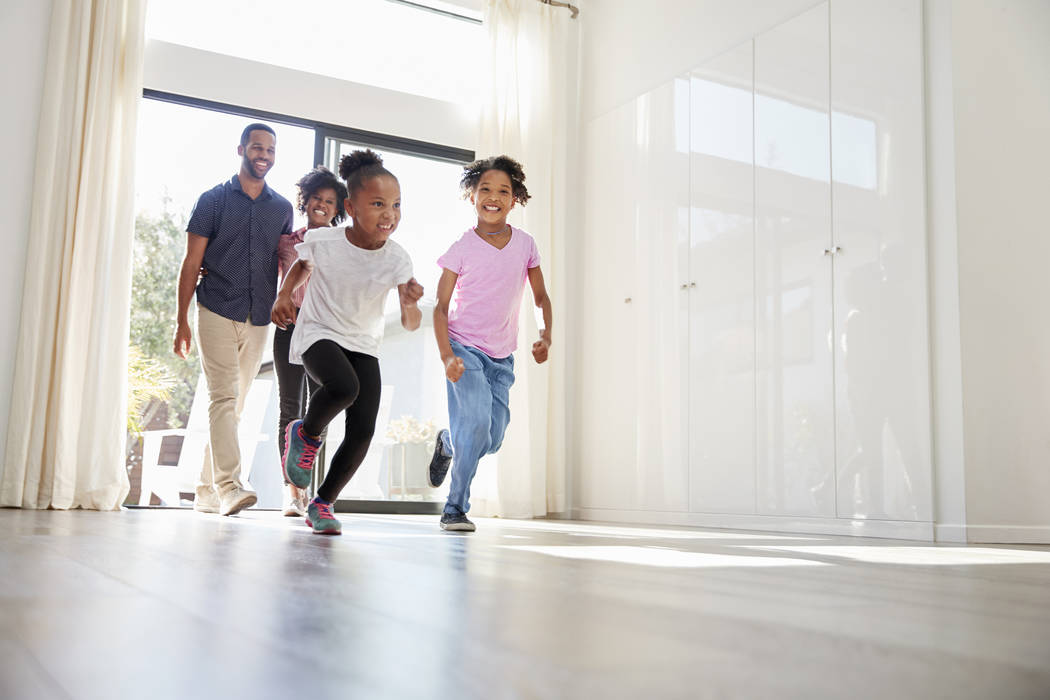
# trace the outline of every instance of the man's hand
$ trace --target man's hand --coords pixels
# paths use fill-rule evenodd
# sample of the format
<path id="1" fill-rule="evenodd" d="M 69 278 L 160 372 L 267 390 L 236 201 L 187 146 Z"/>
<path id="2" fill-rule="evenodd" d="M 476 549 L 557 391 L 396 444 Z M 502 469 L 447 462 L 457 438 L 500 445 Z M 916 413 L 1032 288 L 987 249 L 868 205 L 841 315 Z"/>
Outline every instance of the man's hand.
<path id="1" fill-rule="evenodd" d="M 190 351 L 192 335 L 188 322 L 178 322 L 174 338 L 173 347 L 174 353 L 182 359 L 186 359 Z"/>
<path id="2" fill-rule="evenodd" d="M 446 360 L 445 361 L 445 366 L 446 376 L 448 380 L 454 383 L 463 375 L 465 367 L 462 359 L 454 355 Z"/>
<path id="3" fill-rule="evenodd" d="M 408 282 L 403 285 L 399 285 L 398 289 L 401 305 L 403 306 L 416 304 L 422 297 L 424 293 L 424 288 L 413 277 Z"/>
<path id="4" fill-rule="evenodd" d="M 536 362 L 541 364 L 548 359 L 548 352 L 551 342 L 544 337 L 532 344 L 532 353 Z"/>
<path id="5" fill-rule="evenodd" d="M 271 319 L 281 330 L 287 330 L 287 326 L 296 322 L 296 308 L 290 296 L 279 295 L 274 304 L 271 311 Z"/>

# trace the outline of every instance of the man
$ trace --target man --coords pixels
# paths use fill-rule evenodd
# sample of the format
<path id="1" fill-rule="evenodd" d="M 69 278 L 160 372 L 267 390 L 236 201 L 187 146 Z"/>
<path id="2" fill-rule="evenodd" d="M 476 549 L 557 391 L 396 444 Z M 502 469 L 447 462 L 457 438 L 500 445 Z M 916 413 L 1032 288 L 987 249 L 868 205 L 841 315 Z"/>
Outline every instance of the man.
<path id="1" fill-rule="evenodd" d="M 275 131 L 265 124 L 253 123 L 244 128 L 237 151 L 242 159 L 238 174 L 200 195 L 187 227 L 187 248 L 179 276 L 177 326 L 174 339 L 174 352 L 183 359 L 188 355 L 192 336 L 188 319 L 190 301 L 196 291 L 198 312 L 197 333 L 201 361 L 209 392 L 209 416 L 210 438 L 196 489 L 195 511 L 232 515 L 257 503 L 256 494 L 242 485 L 238 425 L 246 394 L 260 367 L 272 307 L 277 293 L 277 250 L 280 236 L 292 232 L 293 213 L 291 204 L 265 184 L 265 177 L 275 162 Z"/>

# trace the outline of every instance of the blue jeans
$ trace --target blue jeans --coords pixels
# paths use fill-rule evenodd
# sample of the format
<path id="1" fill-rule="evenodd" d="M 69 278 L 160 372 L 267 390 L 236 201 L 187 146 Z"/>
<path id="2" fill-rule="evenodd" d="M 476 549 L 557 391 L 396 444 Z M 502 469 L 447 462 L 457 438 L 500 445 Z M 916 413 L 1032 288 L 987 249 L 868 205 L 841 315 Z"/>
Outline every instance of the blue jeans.
<path id="1" fill-rule="evenodd" d="M 480 460 L 485 454 L 492 454 L 499 450 L 510 418 L 509 391 L 515 380 L 513 355 L 500 359 L 493 359 L 478 349 L 450 340 L 454 354 L 462 359 L 465 371 L 456 383 L 447 380 L 447 391 L 453 459 L 449 495 L 443 512 L 451 514 L 468 513 L 470 506 L 469 501 L 470 487 Z"/>

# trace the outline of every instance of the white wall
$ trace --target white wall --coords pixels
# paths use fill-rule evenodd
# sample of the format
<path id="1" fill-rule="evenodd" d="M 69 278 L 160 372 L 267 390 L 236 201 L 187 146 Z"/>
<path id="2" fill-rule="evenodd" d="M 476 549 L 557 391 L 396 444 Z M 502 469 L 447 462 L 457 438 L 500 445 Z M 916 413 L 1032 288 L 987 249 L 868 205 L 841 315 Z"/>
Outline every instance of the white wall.
<path id="1" fill-rule="evenodd" d="M 9 67 L 0 74 L 0 94 L 5 95 L 5 106 L 0 112 L 0 151 L 4 158 L 4 166 L 0 175 L 0 210 L 5 214 L 5 224 L 0 230 L 0 247 L 4 252 L 0 272 L 0 326 L 5 330 L 0 336 L 0 456 L 5 452 L 7 422 L 11 410 L 18 410 L 18 401 L 12 401 L 11 390 L 17 345 L 31 204 L 37 125 L 43 88 L 51 4 L 50 0 L 5 0 L 0 6 L 0 64 Z"/>
<path id="2" fill-rule="evenodd" d="M 1046 310 L 1050 300 L 1050 223 L 1046 207 L 1050 190 L 1050 4 L 1044 0 L 958 0 L 952 4 L 952 44 L 962 377 L 965 441 L 967 529 L 970 541 L 1050 541 L 1050 313 Z"/>
<path id="3" fill-rule="evenodd" d="M 478 113 L 451 103 L 218 54 L 169 43 L 152 40 L 146 44 L 144 87 L 177 94 L 263 110 L 391 135 L 473 150 L 476 140 Z"/>

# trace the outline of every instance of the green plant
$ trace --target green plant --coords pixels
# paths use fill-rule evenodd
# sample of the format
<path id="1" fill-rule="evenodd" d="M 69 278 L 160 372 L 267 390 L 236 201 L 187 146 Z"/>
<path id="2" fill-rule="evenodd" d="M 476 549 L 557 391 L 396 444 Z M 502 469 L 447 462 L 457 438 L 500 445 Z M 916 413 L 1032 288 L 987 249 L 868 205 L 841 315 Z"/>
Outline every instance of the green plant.
<path id="1" fill-rule="evenodd" d="M 151 358 L 145 356 L 137 346 L 130 345 L 128 349 L 128 397 L 127 430 L 132 435 L 140 435 L 142 430 L 144 414 L 152 400 L 165 401 L 170 397 L 172 387 L 176 384 L 176 380 L 164 365 Z"/>

